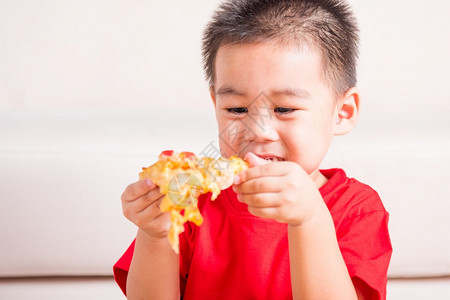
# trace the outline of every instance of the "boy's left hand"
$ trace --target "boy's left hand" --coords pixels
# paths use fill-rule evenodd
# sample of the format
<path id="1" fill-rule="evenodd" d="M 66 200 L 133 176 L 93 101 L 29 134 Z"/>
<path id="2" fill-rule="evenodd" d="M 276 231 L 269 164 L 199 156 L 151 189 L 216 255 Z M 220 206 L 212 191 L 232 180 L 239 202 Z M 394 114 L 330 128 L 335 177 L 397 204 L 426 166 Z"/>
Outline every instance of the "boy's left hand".
<path id="1" fill-rule="evenodd" d="M 237 193 L 239 201 L 247 204 L 249 212 L 254 215 L 265 218 L 271 218 L 283 223 L 294 225 L 302 225 L 309 221 L 326 207 L 317 186 L 311 178 L 297 163 L 285 161 L 279 162 L 270 162 L 260 158 L 252 153 L 248 153 L 245 158 L 249 162 L 250 168 L 237 174 L 233 185 L 233 190 Z"/>

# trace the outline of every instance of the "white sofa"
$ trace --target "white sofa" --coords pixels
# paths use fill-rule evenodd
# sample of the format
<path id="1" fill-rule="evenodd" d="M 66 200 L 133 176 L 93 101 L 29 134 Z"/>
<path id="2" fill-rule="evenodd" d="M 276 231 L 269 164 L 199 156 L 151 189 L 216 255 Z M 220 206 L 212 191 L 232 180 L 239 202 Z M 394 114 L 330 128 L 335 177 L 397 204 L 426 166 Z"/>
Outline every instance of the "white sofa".
<path id="1" fill-rule="evenodd" d="M 135 236 L 136 228 L 121 215 L 120 196 L 125 186 L 136 179 L 141 167 L 151 164 L 163 149 L 188 150 L 200 153 L 217 135 L 213 112 L 201 71 L 199 49 L 201 31 L 216 1 L 165 1 L 67 1 L 63 2 L 22 0 L 18 1 L 0 1 L 0 153 L 0 299 L 124 299 L 123 295 L 112 279 L 112 266 Z M 343 167 L 348 174 L 374 187 L 380 194 L 391 216 L 390 229 L 394 250 L 389 274 L 388 299 L 450 299 L 450 202 L 446 192 L 450 176 L 450 115 L 448 75 L 450 64 L 447 35 L 449 2 L 444 0 L 412 4 L 397 0 L 385 2 L 350 1 L 360 21 L 362 41 L 360 65 L 360 86 L 362 93 L 362 109 L 360 125 L 347 136 L 336 138 L 323 167 Z"/>
<path id="2" fill-rule="evenodd" d="M 141 167 L 150 165 L 162 149 L 191 150 L 199 153 L 211 142 L 216 143 L 215 121 L 210 114 L 170 111 L 165 119 L 153 112 L 44 112 L 4 111 L 0 114 L 0 167 L 2 208 L 0 222 L 0 237 L 3 242 L 0 251 L 0 299 L 26 299 L 26 293 L 40 295 L 47 300 L 52 293 L 67 293 L 78 299 L 87 297 L 88 293 L 106 293 L 104 299 L 122 298 L 121 291 L 111 282 L 112 266 L 134 237 L 135 229 L 121 214 L 120 195 L 125 186 L 136 179 Z M 389 274 L 389 288 L 399 295 L 408 295 L 407 299 L 423 299 L 417 295 L 434 295 L 432 299 L 447 299 L 450 270 L 449 204 L 443 188 L 450 179 L 448 173 L 450 148 L 448 127 L 439 132 L 433 127 L 419 135 L 408 136 L 408 131 L 385 121 L 387 128 L 373 127 L 366 122 L 348 136 L 336 138 L 323 167 L 342 166 L 348 174 L 372 185 L 380 194 L 391 216 L 390 228 L 394 251 Z M 391 299 L 406 299 L 393 294 Z"/>

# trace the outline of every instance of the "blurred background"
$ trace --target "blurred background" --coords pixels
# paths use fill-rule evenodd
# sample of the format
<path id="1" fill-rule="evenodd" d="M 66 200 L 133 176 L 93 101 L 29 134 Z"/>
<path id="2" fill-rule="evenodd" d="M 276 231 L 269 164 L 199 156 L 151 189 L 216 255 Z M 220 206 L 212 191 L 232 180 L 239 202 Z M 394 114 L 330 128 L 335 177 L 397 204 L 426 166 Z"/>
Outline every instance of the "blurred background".
<path id="1" fill-rule="evenodd" d="M 56 0 L 0 0 L 0 199 L 2 206 L 0 216 L 0 299 L 124 299 L 112 279 L 112 266 L 133 239 L 136 229 L 121 215 L 120 196 L 125 186 L 137 179 L 138 171 L 156 160 L 159 152 L 166 149 L 200 152 L 212 142 L 217 145 L 217 130 L 207 84 L 204 79 L 200 52 L 203 29 L 219 1 Z M 370 185 L 378 191 L 391 215 L 390 228 L 394 252 L 389 272 L 388 299 L 450 299 L 450 204 L 446 189 L 450 180 L 450 88 L 448 73 L 450 69 L 450 2 L 445 0 L 419 1 L 352 1 L 351 5 L 359 22 L 361 42 L 358 70 L 362 104 L 360 123 L 349 135 L 336 138 L 323 167 L 342 167 L 351 176 Z"/>

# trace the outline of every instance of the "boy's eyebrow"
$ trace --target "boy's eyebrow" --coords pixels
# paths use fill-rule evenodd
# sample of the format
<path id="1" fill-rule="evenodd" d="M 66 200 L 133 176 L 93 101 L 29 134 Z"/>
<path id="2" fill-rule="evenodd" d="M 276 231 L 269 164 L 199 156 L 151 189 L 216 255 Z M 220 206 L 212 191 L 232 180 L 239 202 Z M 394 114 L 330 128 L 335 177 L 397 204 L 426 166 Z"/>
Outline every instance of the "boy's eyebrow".
<path id="1" fill-rule="evenodd" d="M 270 96 L 273 97 L 280 96 L 284 96 L 298 98 L 307 98 L 311 96 L 310 94 L 307 90 L 299 88 L 295 88 L 287 87 L 288 88 L 276 89 L 270 91 Z M 224 95 L 228 94 L 242 96 L 245 94 L 243 93 L 238 91 L 226 85 L 225 85 L 221 87 L 216 91 L 216 94 L 220 95 Z"/>
<path id="2" fill-rule="evenodd" d="M 242 96 L 245 95 L 241 92 L 237 91 L 234 89 L 226 85 L 223 86 L 217 89 L 216 94 L 221 95 L 229 94 Z"/>
<path id="3" fill-rule="evenodd" d="M 283 96 L 299 98 L 308 98 L 311 96 L 309 92 L 306 90 L 299 88 L 293 88 L 287 87 L 287 88 L 272 90 L 270 94 L 272 96 Z"/>

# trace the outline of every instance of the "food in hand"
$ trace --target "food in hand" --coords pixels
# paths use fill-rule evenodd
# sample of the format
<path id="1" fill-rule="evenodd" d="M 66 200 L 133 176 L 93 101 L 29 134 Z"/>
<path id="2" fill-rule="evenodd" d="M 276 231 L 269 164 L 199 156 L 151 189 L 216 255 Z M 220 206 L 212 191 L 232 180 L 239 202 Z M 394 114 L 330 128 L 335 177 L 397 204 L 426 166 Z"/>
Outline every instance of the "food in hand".
<path id="1" fill-rule="evenodd" d="M 248 168 L 248 164 L 239 157 L 233 156 L 227 159 L 222 157 L 217 159 L 209 157 L 199 158 L 191 152 L 183 152 L 179 153 L 172 151 L 163 151 L 159 156 L 159 161 L 144 169 L 139 175 L 141 179 L 148 178 L 154 183 L 160 187 L 160 192 L 165 195 L 160 205 L 161 212 L 170 212 L 171 218 L 171 226 L 168 233 L 168 239 L 173 249 L 177 254 L 179 251 L 179 234 L 184 231 L 184 222 L 191 221 L 198 226 L 202 224 L 203 218 L 199 211 L 197 204 L 199 195 L 211 192 L 211 200 L 215 200 L 222 190 L 227 188 L 232 185 L 234 177 L 239 172 Z"/>

